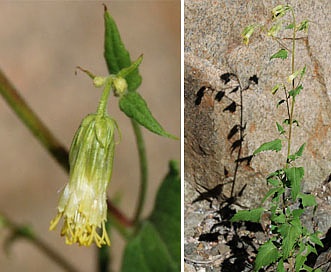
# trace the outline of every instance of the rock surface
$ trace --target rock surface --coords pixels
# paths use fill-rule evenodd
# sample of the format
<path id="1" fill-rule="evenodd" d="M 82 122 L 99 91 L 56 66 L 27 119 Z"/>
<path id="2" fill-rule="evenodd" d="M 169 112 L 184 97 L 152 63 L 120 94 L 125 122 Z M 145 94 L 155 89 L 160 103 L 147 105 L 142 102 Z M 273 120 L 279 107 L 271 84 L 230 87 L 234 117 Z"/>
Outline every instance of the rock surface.
<path id="1" fill-rule="evenodd" d="M 275 97 L 271 93 L 271 88 L 289 74 L 289 62 L 276 59 L 269 62 L 269 57 L 280 49 L 278 45 L 263 34 L 253 35 L 250 45 L 242 45 L 240 34 L 243 28 L 252 23 L 267 23 L 270 18 L 270 10 L 279 3 L 275 1 L 194 1 L 186 0 L 185 5 L 185 40 L 184 44 L 185 76 L 185 92 L 184 96 L 185 110 L 185 133 L 184 137 L 185 151 L 185 181 L 196 187 L 200 185 L 210 188 L 236 178 L 234 193 L 238 193 L 246 183 L 241 204 L 247 207 L 255 207 L 268 189 L 265 182 L 265 175 L 283 166 L 285 159 L 285 152 L 274 153 L 266 152 L 253 158 L 249 165 L 245 161 L 236 167 L 238 148 L 233 148 L 238 138 L 238 134 L 228 139 L 229 131 L 241 122 L 245 128 L 240 157 L 250 156 L 262 143 L 278 138 L 276 123 L 286 119 L 286 108 L 282 105 L 276 109 L 276 102 L 282 98 L 281 93 Z M 311 20 L 307 39 L 298 39 L 297 44 L 297 57 L 295 65 L 298 69 L 306 65 L 307 71 L 302 83 L 304 88 L 296 101 L 295 118 L 300 122 L 300 127 L 294 129 L 292 150 L 296 151 L 302 144 L 306 143 L 304 154 L 297 164 L 305 168 L 303 187 L 304 191 L 314 193 L 321 188 L 331 171 L 331 78 L 326 76 L 331 74 L 330 58 L 331 52 L 331 34 L 329 30 L 331 9 L 331 1 L 306 1 L 288 1 L 294 6 L 298 22 L 304 19 Z M 321 215 L 320 225 L 325 232 L 330 226 L 330 213 Z M 234 74 L 228 82 L 221 80 L 220 76 L 227 73 Z M 239 105 L 234 112 L 229 107 L 233 101 L 242 105 L 242 113 Z M 231 184 L 226 184 L 223 192 L 229 195 L 231 191 Z M 227 95 L 221 100 L 217 102 L 217 96 L 221 90 Z M 231 93 L 238 85 L 243 89 L 249 88 L 242 92 L 242 99 L 238 90 Z M 185 194 L 185 203 L 193 201 L 192 195 Z M 198 91 L 202 86 L 206 86 L 203 96 L 199 96 Z M 255 74 L 259 82 L 252 83 L 252 79 Z M 330 201 L 322 202 L 329 207 Z"/>

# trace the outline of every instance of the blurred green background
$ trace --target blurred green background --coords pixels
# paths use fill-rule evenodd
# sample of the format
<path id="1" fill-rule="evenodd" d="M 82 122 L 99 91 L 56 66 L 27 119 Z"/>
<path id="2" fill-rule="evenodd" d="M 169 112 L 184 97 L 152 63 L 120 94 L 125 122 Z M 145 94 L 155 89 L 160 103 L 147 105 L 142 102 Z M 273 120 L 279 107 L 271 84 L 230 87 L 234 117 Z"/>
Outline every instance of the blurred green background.
<path id="1" fill-rule="evenodd" d="M 98 75 L 108 75 L 103 57 L 103 7 L 100 1 L 0 1 L 0 67 L 18 89 L 29 104 L 68 149 L 81 120 L 86 114 L 95 111 L 101 91 L 94 88 L 90 79 L 83 73 L 74 74 L 75 66 L 80 65 Z M 96 251 L 94 245 L 89 248 L 65 245 L 64 240 L 59 234 L 60 227 L 50 233 L 48 229 L 50 220 L 56 213 L 59 192 L 68 180 L 67 174 L 61 168 L 47 153 L 1 98 L 0 103 L 0 211 L 8 215 L 17 223 L 30 223 L 41 238 L 53 246 L 81 271 L 96 271 Z M 116 20 L 124 42 L 129 50 L 133 60 L 143 53 L 144 59 L 140 69 L 144 81 L 138 90 L 146 100 L 155 117 L 167 131 L 178 136 L 180 135 L 180 1 L 112 1 L 106 2 L 109 11 Z M 123 135 L 121 142 L 116 148 L 113 176 L 109 189 L 109 196 L 121 195 L 121 209 L 128 215 L 133 215 L 139 184 L 139 173 L 137 152 L 130 122 L 118 108 L 116 98 L 111 97 L 109 113 L 117 119 Z M 146 208 L 143 214 L 148 215 L 151 210 L 157 188 L 168 168 L 168 159 L 180 159 L 180 142 L 157 136 L 143 129 L 147 145 L 150 179 Z M 3 251 L 3 243 L 9 231 L 0 228 L 0 271 L 63 271 L 56 264 L 25 240 L 19 240 L 13 244 L 8 255 Z M 114 230 L 111 239 L 114 272 L 119 270 L 121 255 L 124 243 Z"/>

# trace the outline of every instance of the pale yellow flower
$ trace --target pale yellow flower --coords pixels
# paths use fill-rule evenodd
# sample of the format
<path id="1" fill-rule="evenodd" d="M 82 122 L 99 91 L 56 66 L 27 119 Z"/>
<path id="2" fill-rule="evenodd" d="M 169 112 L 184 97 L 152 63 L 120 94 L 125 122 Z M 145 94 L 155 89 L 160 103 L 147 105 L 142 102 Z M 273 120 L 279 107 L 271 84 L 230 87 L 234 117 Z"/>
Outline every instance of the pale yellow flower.
<path id="1" fill-rule="evenodd" d="M 50 224 L 50 230 L 54 229 L 62 217 L 64 222 L 61 232 L 61 236 L 65 236 L 67 245 L 77 243 L 80 245 L 89 246 L 94 242 L 99 248 L 103 245 L 110 245 L 110 240 L 105 227 L 107 215 L 106 190 L 111 178 L 115 145 L 114 134 L 117 127 L 116 121 L 108 116 L 100 116 L 96 114 L 91 114 L 84 119 L 80 127 L 76 133 L 71 146 L 69 155 L 70 171 L 69 183 L 65 187 L 60 197 L 57 214 Z"/>

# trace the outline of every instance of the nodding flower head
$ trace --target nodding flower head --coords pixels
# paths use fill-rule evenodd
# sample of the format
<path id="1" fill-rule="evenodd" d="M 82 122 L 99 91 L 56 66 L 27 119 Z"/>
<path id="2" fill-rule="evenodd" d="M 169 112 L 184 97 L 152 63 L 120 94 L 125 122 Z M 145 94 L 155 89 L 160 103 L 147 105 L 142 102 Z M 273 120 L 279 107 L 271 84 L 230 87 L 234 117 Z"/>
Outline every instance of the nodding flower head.
<path id="1" fill-rule="evenodd" d="M 88 246 L 95 242 L 98 247 L 111 244 L 105 226 L 107 215 L 106 190 L 111 178 L 113 162 L 115 142 L 114 136 L 117 125 L 116 121 L 107 115 L 91 114 L 85 117 L 75 135 L 71 146 L 69 155 L 70 173 L 69 182 L 65 187 L 60 197 L 57 214 L 50 224 L 50 230 L 54 229 L 62 217 L 64 221 L 60 235 L 65 236 L 67 245 L 77 243 L 80 245 Z"/>
<path id="2" fill-rule="evenodd" d="M 257 26 L 253 24 L 254 25 L 250 25 L 246 27 L 245 28 L 242 33 L 241 35 L 243 39 L 244 44 L 247 45 L 249 44 L 250 37 L 251 37 L 255 30 L 255 29 Z"/>

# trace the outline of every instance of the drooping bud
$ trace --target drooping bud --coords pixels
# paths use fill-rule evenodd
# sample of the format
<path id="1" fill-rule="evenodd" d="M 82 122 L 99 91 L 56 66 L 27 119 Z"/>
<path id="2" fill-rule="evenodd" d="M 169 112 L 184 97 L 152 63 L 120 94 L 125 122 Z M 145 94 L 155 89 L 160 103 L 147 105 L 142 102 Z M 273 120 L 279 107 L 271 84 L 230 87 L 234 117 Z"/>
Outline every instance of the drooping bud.
<path id="1" fill-rule="evenodd" d="M 255 31 L 256 25 L 250 25 L 246 27 L 245 28 L 242 33 L 241 35 L 243 39 L 243 43 L 246 45 L 250 44 L 249 43 L 249 40 L 251 36 L 254 32 Z"/>
<path id="2" fill-rule="evenodd" d="M 273 19 L 277 19 L 283 17 L 286 13 L 289 9 L 290 11 L 290 6 L 286 5 L 280 5 L 276 6 L 276 7 L 272 9 L 272 17 Z"/>
<path id="3" fill-rule="evenodd" d="M 66 237 L 66 244 L 78 243 L 80 245 L 88 246 L 95 242 L 98 247 L 106 244 L 110 246 L 110 241 L 105 226 L 107 215 L 106 190 L 111 178 L 112 172 L 115 142 L 114 136 L 117 125 L 116 121 L 107 115 L 89 114 L 82 122 L 74 137 L 69 153 L 70 173 L 69 182 L 64 189 L 60 198 L 58 208 L 58 213 L 55 218 L 51 221 L 50 230 L 54 230 L 62 216 L 64 221 L 61 234 Z M 100 229 L 101 233 L 97 233 Z"/>

